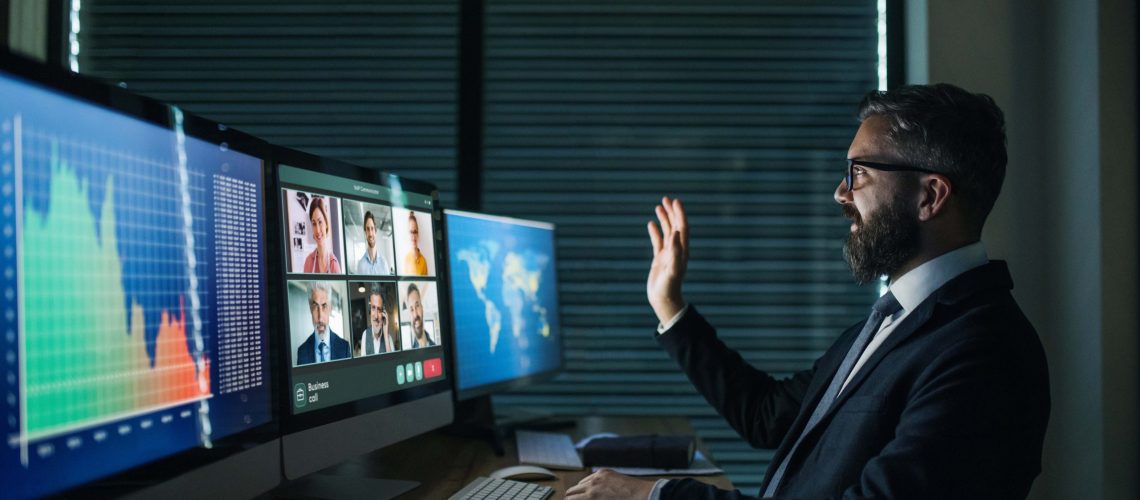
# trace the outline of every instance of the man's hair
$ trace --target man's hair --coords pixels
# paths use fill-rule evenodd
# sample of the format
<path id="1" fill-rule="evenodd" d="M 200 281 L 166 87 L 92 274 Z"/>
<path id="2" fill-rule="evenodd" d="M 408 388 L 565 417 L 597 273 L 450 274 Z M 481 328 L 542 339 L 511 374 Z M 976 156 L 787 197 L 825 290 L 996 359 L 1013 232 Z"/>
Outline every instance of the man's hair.
<path id="1" fill-rule="evenodd" d="M 422 301 L 422 295 L 419 290 L 415 283 L 409 283 L 408 287 L 407 288 L 407 296 L 410 297 L 410 295 L 414 292 L 418 295 L 420 295 Z"/>
<path id="2" fill-rule="evenodd" d="M 368 220 L 372 220 L 374 225 L 375 225 L 375 220 L 373 215 L 370 211 L 366 211 L 364 215 L 364 225 L 366 225 Z"/>
<path id="3" fill-rule="evenodd" d="M 322 281 L 314 281 L 310 283 L 309 290 L 309 297 L 311 301 L 313 293 L 319 290 L 324 292 L 331 297 L 330 289 L 327 283 Z"/>
<path id="4" fill-rule="evenodd" d="M 955 192 L 964 198 L 968 220 L 980 231 L 1000 192 L 1007 164 L 1006 140 L 1003 113 L 990 96 L 981 93 L 973 94 L 951 84 L 908 85 L 887 91 L 872 91 L 865 96 L 859 107 L 859 122 L 876 115 L 884 118 L 888 124 L 887 145 L 907 164 L 945 175 L 950 179 Z"/>
<path id="5" fill-rule="evenodd" d="M 374 285 L 369 288 L 368 298 L 369 302 L 372 296 L 380 296 L 382 304 L 386 303 L 383 291 L 379 285 Z"/>

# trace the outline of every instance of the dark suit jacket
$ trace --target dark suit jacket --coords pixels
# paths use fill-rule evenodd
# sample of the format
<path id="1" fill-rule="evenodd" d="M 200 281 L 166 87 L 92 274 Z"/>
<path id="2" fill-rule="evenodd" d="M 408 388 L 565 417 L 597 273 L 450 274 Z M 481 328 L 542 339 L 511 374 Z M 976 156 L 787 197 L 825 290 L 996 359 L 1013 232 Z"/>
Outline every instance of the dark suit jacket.
<path id="1" fill-rule="evenodd" d="M 1024 498 L 1041 469 L 1042 445 L 1050 407 L 1046 360 L 1038 336 L 1009 293 L 1013 285 L 1005 263 L 996 261 L 963 273 L 937 290 L 904 319 L 853 378 L 818 425 L 806 437 L 790 461 L 775 498 L 814 499 L 837 498 L 968 499 Z M 708 401 L 746 441 L 755 447 L 778 447 L 761 488 L 761 494 L 800 433 L 864 322 L 851 326 L 811 368 L 782 381 L 752 367 L 715 337 L 714 328 L 692 307 L 679 322 L 657 339 Z M 662 490 L 662 498 L 744 498 L 740 492 L 723 491 L 689 479 L 670 481 Z"/>
<path id="2" fill-rule="evenodd" d="M 350 347 L 349 342 L 343 339 L 330 329 L 329 331 L 330 343 L 330 360 L 347 359 L 350 355 Z M 316 363 L 315 349 L 316 335 L 314 331 L 297 350 L 297 366 Z"/>

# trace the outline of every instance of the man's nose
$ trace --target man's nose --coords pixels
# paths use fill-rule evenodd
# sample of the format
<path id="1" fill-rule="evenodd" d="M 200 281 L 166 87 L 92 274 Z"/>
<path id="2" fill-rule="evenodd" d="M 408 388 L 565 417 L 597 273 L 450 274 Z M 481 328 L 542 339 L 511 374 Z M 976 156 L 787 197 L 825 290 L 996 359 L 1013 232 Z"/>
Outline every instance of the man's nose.
<path id="1" fill-rule="evenodd" d="M 846 184 L 846 179 L 842 179 L 837 186 L 833 195 L 834 200 L 841 205 L 852 203 L 853 199 L 851 192 Z"/>

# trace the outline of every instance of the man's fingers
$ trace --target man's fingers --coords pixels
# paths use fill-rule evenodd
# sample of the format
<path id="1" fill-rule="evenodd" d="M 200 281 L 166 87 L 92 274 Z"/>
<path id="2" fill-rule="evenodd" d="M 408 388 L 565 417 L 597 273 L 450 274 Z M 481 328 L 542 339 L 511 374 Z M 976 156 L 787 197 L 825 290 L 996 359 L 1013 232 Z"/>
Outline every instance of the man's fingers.
<path id="1" fill-rule="evenodd" d="M 673 201 L 672 220 L 674 228 L 680 233 L 683 243 L 687 245 L 688 239 L 688 230 L 687 217 L 685 213 L 683 205 L 679 199 L 674 199 Z"/>
<path id="2" fill-rule="evenodd" d="M 591 474 L 581 480 L 575 485 L 568 489 L 566 493 L 566 498 L 570 498 L 571 496 L 576 495 L 585 494 L 589 484 L 589 480 L 593 474 Z"/>
<path id="3" fill-rule="evenodd" d="M 660 254 L 662 247 L 662 235 L 655 222 L 649 221 L 647 227 L 650 239 L 652 244 L 654 255 Z"/>
<path id="4" fill-rule="evenodd" d="M 671 229 L 672 229 L 674 224 L 673 205 L 673 200 L 666 196 L 662 197 L 661 204 L 662 207 L 669 220 Z"/>
<path id="5" fill-rule="evenodd" d="M 661 226 L 664 235 L 667 235 L 673 231 L 673 228 L 670 221 L 670 217 L 664 205 L 658 205 L 655 210 L 656 214 Z"/>
<path id="6" fill-rule="evenodd" d="M 577 494 L 584 493 L 586 487 L 581 484 L 583 483 L 579 483 L 574 486 L 568 489 L 566 493 L 566 497 L 568 498 L 572 496 Z"/>
<path id="7" fill-rule="evenodd" d="M 682 259 L 685 255 L 681 234 L 676 231 L 671 233 L 669 237 L 669 244 L 674 250 L 673 255 L 677 256 L 681 256 Z"/>

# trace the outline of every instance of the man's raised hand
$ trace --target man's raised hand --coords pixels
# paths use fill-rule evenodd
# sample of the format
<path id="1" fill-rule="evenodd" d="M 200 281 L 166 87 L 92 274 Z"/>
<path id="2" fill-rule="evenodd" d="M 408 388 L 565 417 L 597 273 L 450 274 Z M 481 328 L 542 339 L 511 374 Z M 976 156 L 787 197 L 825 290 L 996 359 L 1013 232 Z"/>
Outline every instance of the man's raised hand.
<path id="1" fill-rule="evenodd" d="M 660 226 L 651 220 L 647 226 L 653 250 L 653 258 L 647 282 L 647 293 L 650 304 L 659 320 L 663 324 L 669 321 L 684 308 L 684 303 L 681 292 L 681 288 L 689 256 L 689 238 L 687 221 L 683 206 L 680 200 L 663 197 L 662 202 L 655 210 Z"/>

